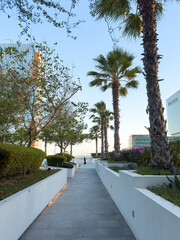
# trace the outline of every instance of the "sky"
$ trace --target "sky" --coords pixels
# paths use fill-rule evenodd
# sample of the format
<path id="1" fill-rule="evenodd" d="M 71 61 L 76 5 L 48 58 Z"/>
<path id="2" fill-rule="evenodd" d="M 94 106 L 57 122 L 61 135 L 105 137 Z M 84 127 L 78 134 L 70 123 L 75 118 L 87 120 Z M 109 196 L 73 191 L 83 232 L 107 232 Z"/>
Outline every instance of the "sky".
<path id="1" fill-rule="evenodd" d="M 44 22 L 43 24 L 31 25 L 31 33 L 39 42 L 43 41 L 47 41 L 48 45 L 53 46 L 53 42 L 57 42 L 56 52 L 59 54 L 65 65 L 71 68 L 75 66 L 72 71 L 74 79 L 80 78 L 81 84 L 83 90 L 74 97 L 74 101 L 81 101 L 89 103 L 89 108 L 92 108 L 94 104 L 100 101 L 104 101 L 107 105 L 107 109 L 112 110 L 112 94 L 110 89 L 103 93 L 98 87 L 89 88 L 89 82 L 94 79 L 87 76 L 87 72 L 95 69 L 95 63 L 93 59 L 98 57 L 99 54 L 106 54 L 113 49 L 113 44 L 107 29 L 106 23 L 102 20 L 96 21 L 90 16 L 88 0 L 80 0 L 76 8 L 77 19 L 85 20 L 77 28 L 73 30 L 73 34 L 77 36 L 77 40 L 67 37 L 66 30 L 58 29 L 48 23 Z M 179 69 L 180 43 L 180 4 L 170 1 L 165 6 L 164 16 L 158 24 L 158 53 L 164 56 L 159 65 L 159 79 L 164 79 L 160 84 L 160 88 L 163 106 L 165 107 L 164 115 L 166 120 L 166 99 L 180 89 Z M 132 134 L 149 134 L 145 127 L 149 126 L 148 116 L 146 113 L 147 102 L 146 85 L 143 75 L 136 77 L 139 82 L 139 88 L 136 90 L 130 90 L 126 98 L 120 98 L 120 136 L 121 148 L 129 147 L 129 136 Z M 0 20 L 1 24 L 0 43 L 10 43 L 10 39 L 15 42 L 19 39 L 20 28 L 19 27 L 15 11 L 9 19 L 6 14 L 1 13 Z M 143 51 L 140 38 L 135 40 L 121 37 L 120 33 L 116 32 L 116 36 L 120 38 L 119 42 L 117 46 L 127 51 L 135 56 L 135 58 L 133 66 L 139 66 L 143 68 L 141 59 Z M 73 148 L 73 155 L 83 154 L 84 155 L 95 151 L 95 141 L 88 141 Z M 109 130 L 108 134 L 109 138 L 109 151 L 113 150 L 113 131 Z M 55 151 L 53 146 L 49 146 L 48 154 L 52 154 L 59 151 L 57 147 Z M 89 119 L 90 112 L 85 119 L 89 127 L 94 126 Z M 24 38 L 20 37 L 21 42 L 25 43 Z M 99 152 L 100 150 L 100 139 L 99 141 Z"/>

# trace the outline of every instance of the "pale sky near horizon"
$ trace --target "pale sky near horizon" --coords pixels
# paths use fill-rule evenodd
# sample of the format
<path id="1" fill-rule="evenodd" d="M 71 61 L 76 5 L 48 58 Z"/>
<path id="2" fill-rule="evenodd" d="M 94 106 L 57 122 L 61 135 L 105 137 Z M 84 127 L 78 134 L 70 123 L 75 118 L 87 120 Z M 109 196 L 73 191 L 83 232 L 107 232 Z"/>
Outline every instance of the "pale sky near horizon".
<path id="1" fill-rule="evenodd" d="M 89 82 L 93 79 L 87 76 L 87 72 L 91 70 L 95 70 L 93 58 L 96 58 L 100 53 L 105 55 L 114 48 L 108 32 L 106 24 L 102 21 L 95 21 L 89 14 L 88 0 L 80 0 L 77 6 L 77 19 L 86 20 L 74 30 L 74 34 L 78 34 L 76 40 L 67 37 L 64 30 L 58 29 L 47 23 L 35 25 L 31 24 L 31 33 L 38 41 L 42 41 L 46 40 L 51 47 L 54 42 L 58 42 L 57 51 L 64 62 L 64 64 L 70 67 L 75 66 L 73 72 L 74 78 L 80 78 L 83 90 L 75 96 L 76 100 L 88 102 L 90 109 L 96 103 L 102 100 L 106 103 L 108 109 L 112 109 L 112 94 L 110 89 L 104 93 L 97 87 L 89 88 Z M 178 74 L 179 70 L 180 42 L 180 5 L 174 1 L 165 5 L 165 10 L 163 19 L 158 24 L 158 31 L 159 37 L 158 46 L 159 50 L 158 53 L 164 55 L 159 66 L 159 78 L 165 80 L 160 83 L 160 88 L 163 105 L 166 109 L 165 101 L 170 96 L 180 89 L 180 82 Z M 128 139 L 131 134 L 149 134 L 144 126 L 149 127 L 148 117 L 146 113 L 147 102 L 146 87 L 145 81 L 142 75 L 137 78 L 139 81 L 139 88 L 136 90 L 130 90 L 126 98 L 120 98 L 120 130 L 121 148 L 128 147 Z M 0 19 L 1 25 L 0 43 L 8 43 L 10 39 L 16 42 L 20 31 L 16 17 L 16 15 L 10 18 L 1 13 Z M 133 39 L 121 38 L 118 44 L 118 46 L 131 53 L 135 56 L 134 66 L 138 65 L 142 67 L 141 59 L 142 47 L 140 39 L 134 40 Z M 86 154 L 95 151 L 95 143 L 93 141 L 88 143 L 84 143 L 74 147 L 73 155 Z M 109 129 L 109 150 L 113 150 L 113 132 Z M 90 114 L 87 114 L 86 120 L 90 128 L 92 125 L 88 119 Z M 53 153 L 53 148 L 51 147 L 49 153 Z M 165 112 L 165 120 L 166 118 L 166 110 Z"/>

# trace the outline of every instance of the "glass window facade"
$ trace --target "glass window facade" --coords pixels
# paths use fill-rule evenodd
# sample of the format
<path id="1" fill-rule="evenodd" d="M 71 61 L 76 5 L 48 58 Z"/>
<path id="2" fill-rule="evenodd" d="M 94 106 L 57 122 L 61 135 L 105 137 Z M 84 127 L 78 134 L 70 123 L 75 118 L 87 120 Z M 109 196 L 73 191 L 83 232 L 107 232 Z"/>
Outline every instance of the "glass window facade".
<path id="1" fill-rule="evenodd" d="M 167 99 L 166 101 L 167 115 L 168 130 L 168 134 L 174 136 L 180 136 L 180 90 L 178 91 Z"/>
<path id="2" fill-rule="evenodd" d="M 150 141 L 150 136 L 148 135 L 131 135 L 130 138 L 130 142 L 129 147 L 132 148 L 139 148 L 143 147 L 147 146 L 145 147 L 149 147 L 151 146 Z M 168 141 L 177 140 L 179 140 L 180 138 L 180 136 L 168 136 Z"/>

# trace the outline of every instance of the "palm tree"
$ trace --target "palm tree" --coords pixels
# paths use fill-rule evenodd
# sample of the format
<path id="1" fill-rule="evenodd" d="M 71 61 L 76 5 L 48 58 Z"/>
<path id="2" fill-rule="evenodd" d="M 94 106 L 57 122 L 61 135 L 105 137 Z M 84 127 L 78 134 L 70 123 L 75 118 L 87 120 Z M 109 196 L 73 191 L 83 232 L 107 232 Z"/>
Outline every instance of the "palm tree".
<path id="1" fill-rule="evenodd" d="M 90 139 L 95 140 L 96 148 L 96 157 L 98 157 L 98 138 L 100 138 L 100 126 L 98 125 L 94 125 L 90 130 L 90 135 L 89 133 Z"/>
<path id="2" fill-rule="evenodd" d="M 108 135 L 107 130 L 109 126 L 111 129 L 115 129 L 114 128 L 111 124 L 110 126 L 110 121 L 114 119 L 113 116 L 113 112 L 109 111 L 110 110 L 105 110 L 103 114 L 104 122 L 104 143 L 105 155 L 105 159 L 108 159 L 109 154 L 108 149 Z"/>
<path id="3" fill-rule="evenodd" d="M 95 113 L 91 115 L 90 118 L 93 119 L 93 122 L 98 122 L 96 123 L 100 124 L 101 128 L 101 159 L 104 159 L 104 123 L 103 112 L 104 112 L 106 108 L 106 104 L 102 101 L 99 102 L 94 105 L 95 107 L 96 108 L 92 108 L 91 107 L 90 112 Z M 94 115 L 97 114 L 98 114 L 98 116 Z"/>
<path id="4" fill-rule="evenodd" d="M 157 52 L 158 48 L 157 47 L 157 20 L 162 12 L 162 5 L 160 1 L 150 0 L 135 0 L 137 1 L 120 0 L 116 1 L 112 0 L 100 0 L 95 3 L 96 14 L 98 18 L 107 17 L 107 16 L 114 20 L 123 19 L 124 29 L 124 35 L 136 37 L 142 33 L 143 44 L 144 52 L 143 54 L 144 74 L 146 81 L 146 85 L 148 101 L 147 112 L 149 116 L 150 127 L 148 128 L 151 140 L 151 155 L 152 153 L 151 167 L 162 169 L 169 169 L 172 165 L 172 158 L 171 156 L 167 138 L 166 124 L 163 113 L 164 111 L 162 104 L 159 86 L 158 72 L 158 68 L 159 60 L 161 57 Z M 130 12 L 130 11 L 136 2 L 136 14 Z"/>
<path id="5" fill-rule="evenodd" d="M 115 160 L 119 160 L 120 154 L 120 150 L 119 127 L 119 96 L 127 96 L 127 88 L 137 88 L 138 84 L 138 81 L 134 80 L 137 74 L 141 72 L 138 67 L 130 68 L 131 67 L 134 56 L 129 54 L 121 49 L 117 48 L 108 53 L 106 57 L 100 55 L 95 59 L 96 63 L 96 68 L 99 72 L 91 71 L 86 74 L 89 76 L 91 76 L 95 79 L 89 83 L 91 87 L 96 86 L 100 86 L 101 90 L 105 91 L 109 88 L 113 89 L 112 90 L 113 103 L 114 119 L 114 129 L 115 127 L 114 136 L 114 144 L 115 156 Z"/>

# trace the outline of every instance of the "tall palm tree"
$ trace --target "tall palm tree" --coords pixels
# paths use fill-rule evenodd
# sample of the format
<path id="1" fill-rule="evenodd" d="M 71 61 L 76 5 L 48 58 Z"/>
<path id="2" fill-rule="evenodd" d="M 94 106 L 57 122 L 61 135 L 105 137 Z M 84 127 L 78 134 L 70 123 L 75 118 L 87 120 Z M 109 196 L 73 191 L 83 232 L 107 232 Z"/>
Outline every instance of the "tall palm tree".
<path id="1" fill-rule="evenodd" d="M 113 112 L 109 111 L 110 110 L 105 110 L 103 114 L 104 122 L 104 143 L 105 155 L 105 159 L 108 159 L 109 154 L 108 149 L 108 135 L 107 131 L 108 127 L 112 129 L 114 129 L 114 128 L 111 124 L 110 126 L 110 121 L 114 119 L 113 116 Z"/>
<path id="2" fill-rule="evenodd" d="M 104 159 L 105 155 L 104 157 L 104 121 L 103 114 L 106 109 L 106 104 L 102 101 L 99 102 L 94 105 L 95 107 L 90 109 L 90 112 L 95 113 L 91 115 L 90 118 L 93 119 L 93 122 L 98 122 L 99 125 L 100 123 L 101 129 L 101 159 Z"/>
<path id="3" fill-rule="evenodd" d="M 89 76 L 91 76 L 95 79 L 89 83 L 91 87 L 96 86 L 100 86 L 101 90 L 105 91 L 109 88 L 113 89 L 112 90 L 113 103 L 114 119 L 114 129 L 115 127 L 114 136 L 114 144 L 115 156 L 115 160 L 119 160 L 120 156 L 120 150 L 119 127 L 119 96 L 126 96 L 128 91 L 126 90 L 129 88 L 137 88 L 139 82 L 135 80 L 136 75 L 141 72 L 139 67 L 131 68 L 134 56 L 129 54 L 121 49 L 117 48 L 108 53 L 106 57 L 102 55 L 100 55 L 95 59 L 96 63 L 96 68 L 99 72 L 91 71 L 86 74 Z"/>
<path id="4" fill-rule="evenodd" d="M 158 68 L 159 60 L 161 57 L 157 52 L 158 48 L 157 47 L 158 38 L 157 40 L 157 20 L 162 12 L 162 1 L 148 0 L 135 0 L 137 1 L 120 0 L 116 1 L 112 0 L 99 0 L 95 3 L 96 15 L 100 18 L 107 16 L 114 20 L 118 20 L 123 18 L 124 30 L 124 35 L 136 37 L 140 35 L 142 31 L 142 35 L 144 52 L 143 54 L 144 74 L 146 81 L 146 85 L 148 100 L 147 113 L 149 113 L 149 117 L 150 127 L 148 128 L 151 140 L 151 152 L 152 156 L 151 165 L 152 167 L 162 169 L 160 168 L 169 169 L 172 165 L 172 159 L 167 139 L 166 122 L 163 114 L 164 110 L 161 99 L 159 85 L 158 72 Z M 135 6 L 136 3 L 136 9 L 135 13 L 130 13 L 131 9 Z"/>
<path id="5" fill-rule="evenodd" d="M 95 140 L 96 148 L 96 157 L 98 157 L 98 138 L 102 137 L 100 135 L 100 127 L 97 123 L 97 125 L 93 125 L 95 126 L 91 127 L 90 132 L 89 136 L 90 134 L 90 139 Z"/>

